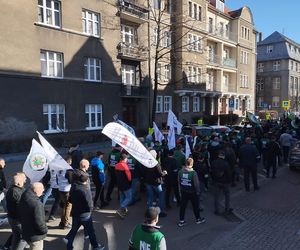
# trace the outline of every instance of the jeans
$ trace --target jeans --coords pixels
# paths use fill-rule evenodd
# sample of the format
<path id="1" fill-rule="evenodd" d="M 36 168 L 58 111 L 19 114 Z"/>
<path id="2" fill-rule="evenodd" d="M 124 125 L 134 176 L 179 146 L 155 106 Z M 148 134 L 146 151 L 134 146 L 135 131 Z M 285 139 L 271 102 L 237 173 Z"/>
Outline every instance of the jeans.
<path id="1" fill-rule="evenodd" d="M 57 210 L 59 206 L 60 200 L 59 192 L 58 188 L 53 188 L 52 191 L 52 196 L 53 196 L 55 200 L 53 204 L 50 212 L 49 217 L 52 216 L 54 216 L 55 215 Z"/>
<path id="2" fill-rule="evenodd" d="M 96 189 L 95 195 L 94 198 L 94 208 L 97 204 L 97 202 L 100 196 L 101 205 L 102 204 L 104 203 L 104 183 L 100 183 L 99 181 L 94 181 L 94 182 Z"/>
<path id="3" fill-rule="evenodd" d="M 156 186 L 148 184 L 146 184 L 147 194 L 147 206 L 149 207 L 153 206 L 153 202 L 156 200 L 154 198 L 155 192 L 158 196 L 159 202 L 159 206 L 162 213 L 163 212 L 165 211 L 165 203 L 164 192 L 162 188 L 162 185 L 160 184 Z"/>
<path id="4" fill-rule="evenodd" d="M 174 182 L 172 183 L 166 183 L 166 194 L 165 196 L 166 200 L 166 204 L 169 208 L 170 206 L 170 200 L 171 192 L 173 189 L 174 194 L 176 198 L 178 206 L 180 203 L 180 198 L 178 186 L 178 182 Z"/>
<path id="5" fill-rule="evenodd" d="M 16 250 L 23 250 L 27 244 L 26 241 L 22 240 L 21 237 L 22 233 L 21 224 L 18 220 L 8 217 L 8 220 L 12 230 L 12 236 L 11 249 Z"/>
<path id="6" fill-rule="evenodd" d="M 129 189 L 128 189 L 124 191 L 119 191 L 120 195 L 120 207 L 124 209 L 127 208 L 127 207 L 130 203 L 132 199 L 132 191 L 130 187 Z"/>
<path id="7" fill-rule="evenodd" d="M 111 195 L 115 186 L 117 182 L 115 171 L 115 168 L 113 167 L 109 167 L 108 170 L 110 174 L 110 179 L 109 184 L 107 190 L 106 196 L 106 200 L 109 201 L 111 199 Z"/>
<path id="8" fill-rule="evenodd" d="M 186 206 L 187 208 L 188 201 L 191 201 L 193 209 L 194 214 L 196 219 L 199 219 L 200 217 L 199 202 L 199 198 L 197 194 L 196 193 L 192 193 L 182 192 L 181 195 L 180 213 L 180 221 L 184 221 Z"/>
<path id="9" fill-rule="evenodd" d="M 219 213 L 220 211 L 221 202 L 220 199 L 221 194 L 223 193 L 225 197 L 225 210 L 229 210 L 230 206 L 230 195 L 229 184 L 217 183 L 216 182 L 213 186 L 214 192 L 214 202 L 215 212 Z"/>
<path id="10" fill-rule="evenodd" d="M 41 202 L 43 203 L 44 207 L 48 199 L 52 193 L 52 188 L 50 187 L 48 187 L 44 192 L 41 198 Z"/>
<path id="11" fill-rule="evenodd" d="M 73 217 L 72 220 L 72 227 L 68 234 L 67 234 L 66 238 L 68 241 L 67 246 L 67 250 L 72 250 L 73 248 L 73 242 L 78 230 L 82 224 L 82 227 L 83 225 L 85 231 L 89 237 L 90 242 L 93 248 L 97 248 L 98 247 L 98 243 L 96 238 L 95 231 L 93 225 L 92 217 L 90 216 L 88 217 L 82 217 L 84 218 L 78 217 Z"/>
<path id="12" fill-rule="evenodd" d="M 275 155 L 274 158 L 268 160 L 267 163 L 267 176 L 269 176 L 271 167 L 272 167 L 272 176 L 275 177 L 277 172 L 277 159 Z"/>
<path id="13" fill-rule="evenodd" d="M 139 180 L 138 178 L 134 178 L 133 177 L 131 186 L 132 194 L 132 198 L 131 203 L 132 203 L 136 202 L 139 198 L 139 190 L 138 188 Z"/>

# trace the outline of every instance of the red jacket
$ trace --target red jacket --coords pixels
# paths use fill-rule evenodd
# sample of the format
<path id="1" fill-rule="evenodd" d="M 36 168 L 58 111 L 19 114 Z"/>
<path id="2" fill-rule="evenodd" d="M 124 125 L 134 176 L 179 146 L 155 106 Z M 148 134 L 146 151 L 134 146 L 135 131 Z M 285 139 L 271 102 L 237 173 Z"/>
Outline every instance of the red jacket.
<path id="1" fill-rule="evenodd" d="M 115 169 L 115 171 L 117 179 L 117 185 L 120 191 L 124 191 L 130 188 L 131 186 L 131 179 L 132 181 L 131 173 L 129 167 L 125 161 L 123 160 L 116 164 Z"/>

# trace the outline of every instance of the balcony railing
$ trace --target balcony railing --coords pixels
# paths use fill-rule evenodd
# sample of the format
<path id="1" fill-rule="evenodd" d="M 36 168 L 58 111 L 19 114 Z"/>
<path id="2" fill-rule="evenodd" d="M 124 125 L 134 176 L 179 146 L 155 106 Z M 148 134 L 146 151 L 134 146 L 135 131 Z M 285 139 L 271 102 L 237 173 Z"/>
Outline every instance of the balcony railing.
<path id="1" fill-rule="evenodd" d="M 121 87 L 121 97 L 125 97 L 140 98 L 147 98 L 148 94 L 148 90 L 149 88 L 145 86 L 137 86 L 122 84 Z"/>
<path id="2" fill-rule="evenodd" d="M 223 58 L 223 66 L 227 67 L 236 68 L 236 60 L 232 58 Z"/>
<path id="3" fill-rule="evenodd" d="M 146 21 L 147 19 L 148 21 L 148 8 L 139 4 L 137 0 L 119 0 L 119 7 L 120 13 L 122 16 L 124 18 L 134 22 L 141 23 Z"/>
<path id="4" fill-rule="evenodd" d="M 190 90 L 201 91 L 213 91 L 213 83 L 205 82 L 198 83 L 194 82 L 188 82 L 184 85 L 184 89 Z"/>
<path id="5" fill-rule="evenodd" d="M 233 32 L 231 32 L 225 29 L 226 28 L 217 27 L 213 25 L 208 25 L 208 30 L 207 28 L 208 33 L 214 36 L 224 39 L 229 40 L 235 42 L 237 42 L 237 34 Z"/>
<path id="6" fill-rule="evenodd" d="M 143 48 L 137 45 L 133 44 L 120 43 L 118 46 L 118 56 L 124 59 L 134 60 L 139 61 L 146 61 L 148 58 L 148 51 L 147 51 Z"/>

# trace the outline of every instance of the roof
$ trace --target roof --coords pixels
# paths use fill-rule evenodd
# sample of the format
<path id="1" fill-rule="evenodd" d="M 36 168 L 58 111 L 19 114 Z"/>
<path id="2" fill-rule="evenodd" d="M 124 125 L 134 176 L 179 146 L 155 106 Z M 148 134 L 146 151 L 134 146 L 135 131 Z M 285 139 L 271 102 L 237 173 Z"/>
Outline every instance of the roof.
<path id="1" fill-rule="evenodd" d="M 274 32 L 266 38 L 260 42 L 257 43 L 257 46 L 271 44 L 273 43 L 286 42 L 290 43 L 298 47 L 300 47 L 300 44 L 285 36 L 279 32 L 277 31 Z"/>

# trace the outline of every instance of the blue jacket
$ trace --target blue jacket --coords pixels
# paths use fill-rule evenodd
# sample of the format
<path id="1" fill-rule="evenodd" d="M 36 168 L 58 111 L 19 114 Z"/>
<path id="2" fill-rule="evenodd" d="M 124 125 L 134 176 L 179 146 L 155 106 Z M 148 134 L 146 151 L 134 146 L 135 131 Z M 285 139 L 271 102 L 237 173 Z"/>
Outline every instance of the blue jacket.
<path id="1" fill-rule="evenodd" d="M 104 169 L 105 171 L 105 166 L 103 162 L 97 157 L 96 157 L 91 160 L 92 172 L 92 179 L 94 183 L 99 183 L 104 184 L 105 182 L 105 174 Z"/>

